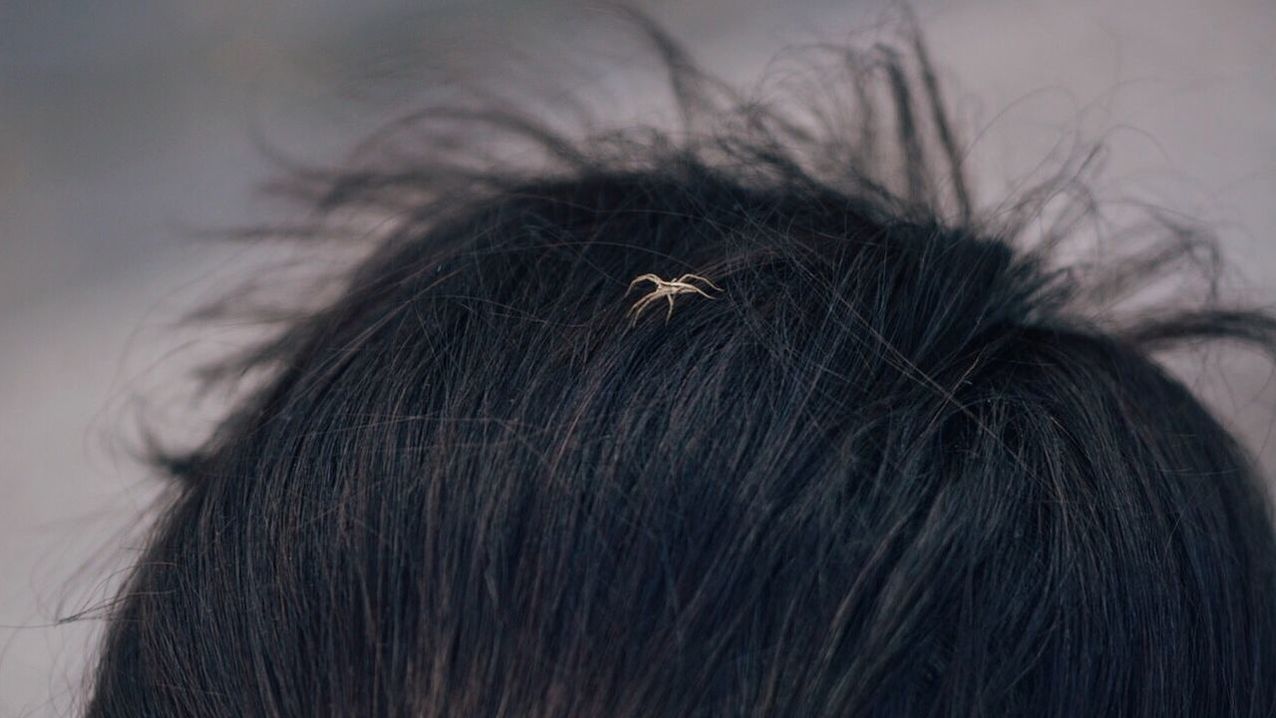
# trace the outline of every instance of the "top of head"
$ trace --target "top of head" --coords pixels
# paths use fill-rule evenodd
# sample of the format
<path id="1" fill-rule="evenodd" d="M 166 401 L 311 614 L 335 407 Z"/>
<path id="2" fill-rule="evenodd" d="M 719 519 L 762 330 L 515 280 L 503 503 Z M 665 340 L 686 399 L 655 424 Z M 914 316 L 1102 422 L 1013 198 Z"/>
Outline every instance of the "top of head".
<path id="1" fill-rule="evenodd" d="M 1168 715 L 1224 706 L 1239 714 L 1271 705 L 1276 654 L 1271 525 L 1245 454 L 1187 391 L 1147 357 L 1147 341 L 1193 334 L 1185 315 L 1117 333 L 1079 319 L 1084 285 L 1050 268 L 1048 252 L 1017 246 L 1013 230 L 978 221 L 945 140 L 902 134 L 899 166 L 869 165 L 855 143 L 811 137 L 752 107 L 757 132 L 700 142 L 631 144 L 624 160 L 508 122 L 551 150 L 565 169 L 536 177 L 417 159 L 417 171 L 346 172 L 324 186 L 325 207 L 411 205 L 415 210 L 354 273 L 335 301 L 295 323 L 253 358 L 276 372 L 199 452 L 174 462 L 176 496 L 126 594 L 99 670 L 91 715 L 165 714 L 666 715 Z M 633 282 L 643 275 L 687 281 L 707 293 L 679 295 L 677 311 L 634 315 Z M 1271 331 L 1266 316 L 1203 308 L 1196 326 Z M 897 106 L 942 117 L 933 93 Z M 898 86 L 905 60 L 887 52 L 882 77 Z M 956 220 L 941 217 L 939 187 L 952 191 Z M 846 171 L 822 174 L 812 161 L 821 153 Z"/>

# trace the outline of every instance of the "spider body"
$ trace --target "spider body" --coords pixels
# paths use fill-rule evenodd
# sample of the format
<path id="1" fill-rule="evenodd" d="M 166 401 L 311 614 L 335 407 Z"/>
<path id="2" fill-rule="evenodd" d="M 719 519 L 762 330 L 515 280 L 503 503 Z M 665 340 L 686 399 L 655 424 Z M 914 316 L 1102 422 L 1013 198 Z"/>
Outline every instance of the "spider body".
<path id="1" fill-rule="evenodd" d="M 723 290 L 705 277 L 694 274 L 685 274 L 671 280 L 665 280 L 654 274 L 647 273 L 639 276 L 632 280 L 627 290 L 626 295 L 637 284 L 644 281 L 650 282 L 655 286 L 650 292 L 633 304 L 627 313 L 632 316 L 632 323 L 636 323 L 639 316 L 649 305 L 663 298 L 669 302 L 665 321 L 670 320 L 674 306 L 674 295 L 695 293 L 710 299 L 715 298 L 690 281 L 694 280 L 700 282 L 717 291 Z"/>

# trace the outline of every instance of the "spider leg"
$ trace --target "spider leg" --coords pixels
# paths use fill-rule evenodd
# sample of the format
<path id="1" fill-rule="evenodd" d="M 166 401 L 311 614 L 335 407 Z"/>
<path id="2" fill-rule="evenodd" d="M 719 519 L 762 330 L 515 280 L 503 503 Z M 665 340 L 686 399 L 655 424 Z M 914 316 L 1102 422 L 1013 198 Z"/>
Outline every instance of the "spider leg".
<path id="1" fill-rule="evenodd" d="M 717 285 L 713 282 L 707 278 L 699 275 L 690 275 L 694 278 L 698 280 L 703 282 L 713 289 L 720 292 L 723 291 L 722 288 Z"/>
<path id="2" fill-rule="evenodd" d="M 633 322 L 636 322 L 639 316 L 652 302 L 657 300 L 662 296 L 661 292 L 657 290 L 645 296 L 636 302 L 628 312 L 633 315 Z"/>
<path id="3" fill-rule="evenodd" d="M 687 280 L 694 279 L 702 282 L 706 284 L 710 287 L 718 291 L 723 291 L 717 285 L 707 278 L 696 274 L 684 274 L 677 278 L 675 282 L 691 287 Z"/>
<path id="4" fill-rule="evenodd" d="M 632 290 L 635 284 L 645 280 L 653 282 L 659 287 L 662 282 L 658 276 L 648 273 L 639 276 L 633 279 L 628 286 L 627 292 Z"/>
<path id="5" fill-rule="evenodd" d="M 700 288 L 685 282 L 674 281 L 668 285 L 677 291 L 673 292 L 677 294 L 688 293 L 696 293 L 707 298 L 712 299 L 716 298 L 708 294 Z"/>
<path id="6" fill-rule="evenodd" d="M 673 292 L 665 295 L 668 300 L 668 304 L 669 304 L 667 312 L 666 323 L 671 317 L 674 306 Z"/>
<path id="7" fill-rule="evenodd" d="M 627 313 L 636 316 L 639 314 L 649 301 L 650 295 L 648 295 L 641 298 L 632 305 L 631 306 Z"/>

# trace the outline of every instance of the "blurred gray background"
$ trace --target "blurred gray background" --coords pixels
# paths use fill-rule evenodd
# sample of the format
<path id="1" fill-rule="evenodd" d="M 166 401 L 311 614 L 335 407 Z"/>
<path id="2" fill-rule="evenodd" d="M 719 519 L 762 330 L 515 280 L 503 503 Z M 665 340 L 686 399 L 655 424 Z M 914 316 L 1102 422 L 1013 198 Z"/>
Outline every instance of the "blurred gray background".
<path id="1" fill-rule="evenodd" d="M 296 156 L 328 161 L 420 96 L 426 78 L 481 77 L 532 61 L 567 61 L 584 75 L 577 88 L 584 96 L 635 87 L 625 77 L 637 71 L 613 40 L 624 31 L 612 12 L 584 2 L 460 2 L 179 0 L 119 3 L 0 0 L 0 716 L 74 714 L 98 620 L 58 621 L 106 601 L 137 546 L 127 535 L 154 490 L 132 452 L 139 414 L 199 426 L 181 389 L 191 360 L 222 350 L 233 338 L 177 327 L 181 314 L 229 287 L 258 261 L 251 251 L 198 240 L 192 230 L 233 226 L 273 216 L 253 191 L 271 172 L 256 139 Z M 1216 226 L 1250 296 L 1276 301 L 1276 5 L 1263 0 L 919 0 L 915 4 L 953 101 L 979 122 L 966 133 L 975 143 L 977 177 L 989 197 L 1030 169 L 1066 133 L 1076 129 L 1107 140 L 1112 153 L 1103 185 L 1202 218 Z M 634 3 L 668 26 L 711 70 L 730 78 L 752 80 L 787 43 L 843 38 L 890 17 L 890 3 L 819 0 L 654 0 Z M 1270 463 L 1273 394 L 1269 370 L 1244 357 L 1214 361 L 1234 370 L 1229 380 L 1194 378 Z"/>

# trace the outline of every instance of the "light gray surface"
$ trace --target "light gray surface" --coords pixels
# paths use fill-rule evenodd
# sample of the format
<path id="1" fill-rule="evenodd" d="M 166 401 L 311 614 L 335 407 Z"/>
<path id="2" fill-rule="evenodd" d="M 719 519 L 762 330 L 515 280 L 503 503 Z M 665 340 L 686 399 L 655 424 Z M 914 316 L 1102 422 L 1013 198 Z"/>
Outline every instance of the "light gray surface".
<path id="1" fill-rule="evenodd" d="M 293 154 L 330 158 L 403 103 L 421 66 L 483 75 L 517 52 L 542 60 L 576 47 L 618 25 L 596 9 L 565 3 L 317 3 L 180 1 L 131 3 L 13 2 L 0 5 L 0 470 L 0 716 L 73 713 L 94 621 L 49 625 L 105 597 L 115 570 L 134 554 L 118 538 L 140 512 L 151 490 L 120 436 L 132 435 L 136 395 L 149 396 L 148 417 L 183 417 L 179 369 L 227 341 L 215 333 L 193 336 L 170 328 L 179 313 L 235 280 L 252 257 L 195 243 L 184 228 L 228 225 L 263 216 L 249 193 L 268 167 L 250 139 L 256 130 Z M 1107 135 L 1112 153 L 1104 186 L 1200 216 L 1220 226 L 1226 248 L 1260 295 L 1276 300 L 1276 3 L 1265 0 L 933 1 L 916 3 L 953 98 L 968 110 L 977 98 L 983 131 L 975 149 L 986 196 L 999 192 L 998 179 L 1023 173 L 1068 130 Z M 881 3 L 709 1 L 644 3 L 717 72 L 748 79 L 785 42 L 835 38 L 882 19 Z M 1271 388 L 1257 362 L 1237 360 L 1238 379 L 1203 383 L 1258 448 L 1271 424 Z M 598 90 L 620 79 L 601 69 L 592 76 Z"/>

